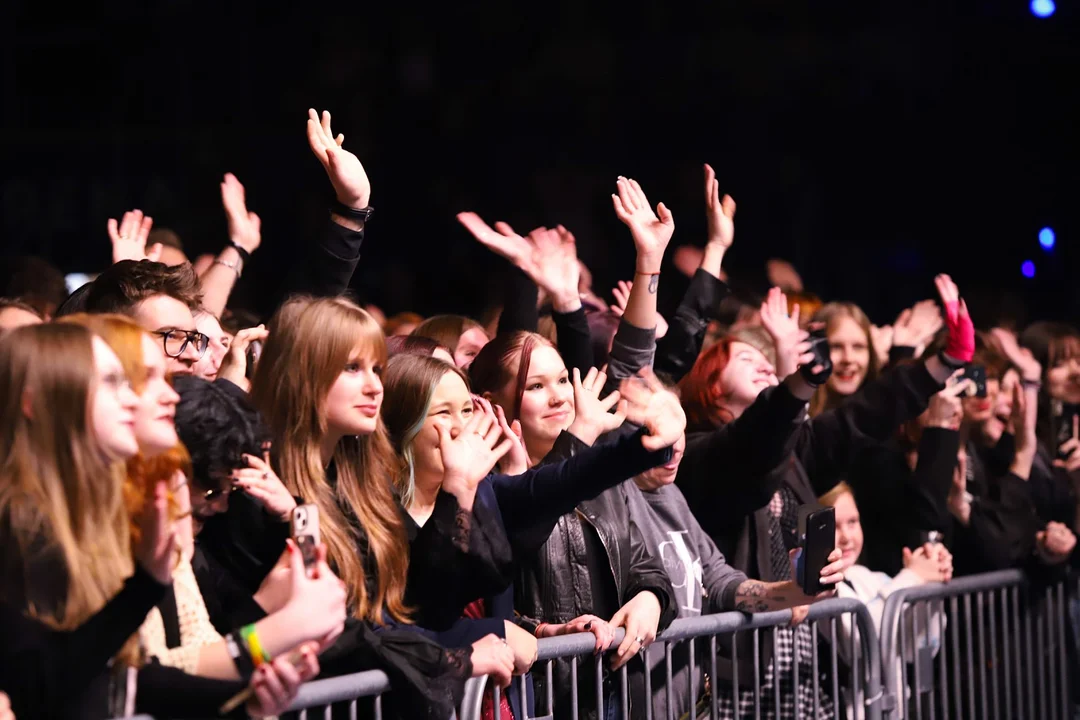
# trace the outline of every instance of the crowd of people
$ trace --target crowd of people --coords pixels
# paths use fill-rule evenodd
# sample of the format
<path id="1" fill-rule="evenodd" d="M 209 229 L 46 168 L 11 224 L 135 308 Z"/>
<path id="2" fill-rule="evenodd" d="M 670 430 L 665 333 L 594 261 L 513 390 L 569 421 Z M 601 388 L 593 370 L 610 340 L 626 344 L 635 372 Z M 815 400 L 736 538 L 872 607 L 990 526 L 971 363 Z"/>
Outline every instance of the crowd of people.
<path id="1" fill-rule="evenodd" d="M 725 718 L 753 711 L 756 674 L 766 717 L 844 717 L 846 700 L 820 693 L 831 684 L 814 677 L 817 638 L 803 621 L 811 604 L 836 595 L 862 600 L 879 623 L 885 598 L 897 589 L 995 569 L 1021 568 L 1042 583 L 1058 579 L 1075 558 L 1080 460 L 1080 332 L 1068 325 L 1041 321 L 1019 331 L 977 326 L 952 279 L 936 277 L 938 301 L 922 299 L 888 326 L 876 326 L 851 302 L 821 302 L 785 263 L 771 268 L 776 285 L 759 297 L 729 292 L 722 260 L 734 241 L 735 204 L 706 164 L 704 190 L 708 235 L 703 249 L 681 248 L 675 260 L 690 282 L 674 315 L 659 316 L 657 298 L 676 221 L 667 206 L 650 202 L 638 181 L 619 176 L 610 202 L 632 239 L 636 272 L 604 301 L 594 293 L 569 229 L 539 227 L 524 235 L 465 211 L 457 219 L 478 242 L 506 260 L 503 302 L 483 317 L 388 315 L 347 298 L 371 211 L 371 185 L 360 161 L 332 131 L 329 113 L 310 110 L 307 137 L 335 192 L 327 222 L 292 269 L 282 303 L 267 321 L 229 304 L 230 292 L 261 243 L 261 225 L 232 174 L 220 185 L 230 238 L 220 254 L 188 260 L 178 240 L 137 209 L 107 223 L 114 263 L 70 295 L 49 290 L 46 265 L 30 261 L 0 302 L 0 666 L 0 719 L 57 718 L 272 716 L 285 712 L 306 680 L 380 668 L 391 679 L 383 710 L 401 718 L 450 718 L 470 677 L 489 676 L 508 692 L 485 700 L 484 719 L 525 718 L 550 689 L 556 718 L 568 716 L 572 701 L 569 661 L 523 685 L 510 680 L 531 671 L 540 638 L 592 632 L 606 674 L 578 673 L 583 713 L 598 694 L 619 707 L 618 669 L 629 669 L 630 717 L 692 718 L 714 698 Z M 792 621 L 754 661 L 747 637 L 721 639 L 717 675 L 704 682 L 705 663 L 677 657 L 668 687 L 663 655 L 646 649 L 673 620 L 707 613 L 791 609 Z M 812 594 L 797 579 L 800 513 L 808 506 L 835 509 L 836 543 Z M 298 543 L 297 509 L 318 520 L 318 542 Z"/>

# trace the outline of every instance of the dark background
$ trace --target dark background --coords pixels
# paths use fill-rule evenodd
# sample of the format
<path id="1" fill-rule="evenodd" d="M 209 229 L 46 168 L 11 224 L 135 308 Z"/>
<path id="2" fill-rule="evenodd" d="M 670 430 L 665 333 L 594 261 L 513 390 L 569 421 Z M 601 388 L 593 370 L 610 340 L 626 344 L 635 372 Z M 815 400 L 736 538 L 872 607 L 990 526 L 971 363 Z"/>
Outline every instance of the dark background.
<path id="1" fill-rule="evenodd" d="M 1078 308 L 1075 198 L 1078 193 L 1076 127 L 1080 127 L 1078 11 L 1064 0 L 1050 19 L 1033 18 L 1025 0 L 971 2 L 793 3 L 776 0 L 661 4 L 505 3 L 500 6 L 286 3 L 113 2 L 102 8 L 10 0 L 0 9 L 2 76 L 2 241 L 5 252 L 43 254 L 67 272 L 99 270 L 110 258 L 104 221 L 136 206 L 181 234 L 190 256 L 221 249 L 226 235 L 217 182 L 230 170 L 246 185 L 249 207 L 263 217 L 264 244 L 235 292 L 241 304 L 265 305 L 296 251 L 322 228 L 330 184 L 306 146 L 306 108 L 327 108 L 372 177 L 375 208 L 355 289 L 387 310 L 479 312 L 491 294 L 499 265 L 454 222 L 456 211 L 473 208 L 488 220 L 505 219 L 520 229 L 560 222 L 573 230 L 601 294 L 632 271 L 632 242 L 611 211 L 610 196 L 618 173 L 637 177 L 653 202 L 665 200 L 677 219 L 673 247 L 705 240 L 700 165 L 708 160 L 738 204 L 736 244 L 724 266 L 753 283 L 768 256 L 789 258 L 818 295 L 860 302 L 877 322 L 888 322 L 901 307 L 932 293 L 934 272 L 953 272 L 983 326 L 1022 297 L 1032 316 L 1074 316 Z M 1039 248 L 1036 233 L 1047 224 L 1057 230 L 1058 246 L 1050 255 Z M 1025 258 L 1038 264 L 1034 281 L 1020 277 Z M 677 300 L 677 282 L 662 287 L 666 305 Z"/>

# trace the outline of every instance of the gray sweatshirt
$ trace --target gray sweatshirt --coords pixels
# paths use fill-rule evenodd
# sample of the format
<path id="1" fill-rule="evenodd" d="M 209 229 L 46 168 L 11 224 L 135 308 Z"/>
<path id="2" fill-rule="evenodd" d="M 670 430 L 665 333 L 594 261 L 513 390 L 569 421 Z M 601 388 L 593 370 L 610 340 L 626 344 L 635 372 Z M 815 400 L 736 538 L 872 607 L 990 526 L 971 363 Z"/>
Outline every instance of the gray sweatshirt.
<path id="1" fill-rule="evenodd" d="M 746 575 L 730 566 L 709 536 L 702 530 L 678 487 L 669 485 L 654 491 L 642 492 L 632 480 L 625 483 L 630 514 L 654 556 L 661 560 L 675 591 L 679 618 L 734 610 L 736 589 L 747 579 Z M 674 709 L 674 717 L 678 718 L 691 709 L 690 688 L 690 671 L 686 645 L 673 652 L 673 697 L 677 705 Z M 648 664 L 652 677 L 654 718 L 667 718 L 667 693 L 665 689 L 665 654 L 659 646 L 648 653 Z M 703 689 L 703 669 L 708 666 L 701 651 L 708 646 L 704 641 L 696 644 L 699 654 L 697 687 L 699 695 Z"/>

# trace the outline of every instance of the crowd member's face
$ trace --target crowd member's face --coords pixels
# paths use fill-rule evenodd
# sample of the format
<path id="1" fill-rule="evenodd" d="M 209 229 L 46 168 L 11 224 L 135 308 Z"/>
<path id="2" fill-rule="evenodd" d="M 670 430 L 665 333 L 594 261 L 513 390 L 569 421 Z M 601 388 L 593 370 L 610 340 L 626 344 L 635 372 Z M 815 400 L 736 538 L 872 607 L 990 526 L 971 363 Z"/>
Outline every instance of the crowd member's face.
<path id="1" fill-rule="evenodd" d="M 164 295 L 156 295 L 148 298 L 137 305 L 134 314 L 134 319 L 148 331 L 155 334 L 155 338 L 162 342 L 160 333 L 174 331 L 196 332 L 197 330 L 190 308 L 184 303 L 174 298 Z M 196 363 L 200 360 L 201 354 L 193 342 L 189 342 L 179 357 L 168 357 L 169 370 L 174 374 L 192 374 Z"/>
<path id="2" fill-rule="evenodd" d="M 984 428 L 986 423 L 995 417 L 995 408 L 1000 391 L 1000 381 L 995 378 L 988 378 L 986 383 L 987 391 L 987 396 L 983 398 L 972 396 L 963 398 L 962 403 L 965 421 Z"/>
<path id="3" fill-rule="evenodd" d="M 1010 368 L 1006 372 L 1000 382 L 988 379 L 987 386 L 989 396 L 992 392 L 995 396 L 991 416 L 983 425 L 983 433 L 991 444 L 996 444 L 1006 429 L 1012 411 L 1014 387 L 1019 383 L 1019 375 L 1014 369 Z"/>
<path id="4" fill-rule="evenodd" d="M 159 455 L 176 446 L 179 441 L 175 426 L 175 408 L 180 398 L 169 382 L 165 355 L 160 347 L 149 337 L 143 336 L 143 360 L 147 371 L 145 388 L 139 397 L 139 403 L 136 410 L 136 432 L 140 450 L 144 456 L 151 457 Z"/>
<path id="5" fill-rule="evenodd" d="M 467 368 L 472 362 L 480 351 L 488 342 L 488 337 L 482 328 L 475 327 L 467 330 L 460 336 L 458 344 L 453 356 L 455 364 L 462 369 Z"/>
<path id="6" fill-rule="evenodd" d="M 7 330 L 10 330 L 29 325 L 41 324 L 42 320 L 35 314 L 18 307 L 6 307 L 0 310 L 0 334 Z"/>
<path id="7" fill-rule="evenodd" d="M 737 417 L 747 407 L 752 404 L 763 389 L 778 383 L 774 368 L 762 352 L 747 343 L 739 342 L 732 342 L 729 349 L 729 360 L 720 376 L 720 405 Z"/>
<path id="8" fill-rule="evenodd" d="M 843 553 L 842 560 L 845 570 L 856 564 L 863 548 L 863 531 L 858 510 L 853 497 L 850 493 L 843 493 L 836 501 L 833 506 L 835 513 L 836 545 Z"/>
<path id="9" fill-rule="evenodd" d="M 534 448 L 546 446 L 554 442 L 560 433 L 571 425 L 575 417 L 574 392 L 566 366 L 556 350 L 545 345 L 538 345 L 533 350 L 521 401 L 519 417 L 526 443 Z"/>
<path id="10" fill-rule="evenodd" d="M 857 322 L 849 316 L 841 316 L 828 335 L 831 358 L 834 368 L 827 384 L 830 390 L 839 395 L 850 395 L 858 390 L 866 376 L 870 360 L 870 341 Z"/>
<path id="11" fill-rule="evenodd" d="M 442 457 L 439 447 L 439 436 L 437 427 L 441 427 L 450 433 L 451 437 L 458 436 L 475 411 L 474 403 L 466 385 L 455 372 L 447 372 L 440 379 L 433 392 L 427 415 L 419 432 L 413 442 L 415 468 L 419 474 L 440 476 L 443 471 Z"/>
<path id="12" fill-rule="evenodd" d="M 328 431 L 336 436 L 373 434 L 377 427 L 383 394 L 383 385 L 381 379 L 382 368 L 373 354 L 358 346 L 353 352 L 342 371 L 331 387 L 324 402 L 323 411 L 327 418 Z"/>
<path id="13" fill-rule="evenodd" d="M 208 348 L 199 361 L 195 363 L 193 370 L 195 375 L 212 382 L 216 378 L 222 362 L 227 354 L 230 340 L 228 335 L 223 331 L 217 319 L 210 313 L 201 312 L 196 314 L 194 318 L 197 330 L 209 338 Z"/>
<path id="14" fill-rule="evenodd" d="M 1080 404 L 1080 357 L 1073 357 L 1056 365 L 1047 371 L 1047 391 L 1051 398 L 1072 404 Z"/>
<path id="15" fill-rule="evenodd" d="M 105 454 L 111 460 L 125 460 L 137 454 L 139 449 L 135 431 L 137 398 L 131 387 L 120 360 L 108 345 L 98 337 L 93 338 L 94 367 L 96 380 L 91 391 L 91 420 L 93 431 Z"/>
<path id="16" fill-rule="evenodd" d="M 671 460 L 665 464 L 651 469 L 642 474 L 638 483 L 639 487 L 646 490 L 656 489 L 671 484 L 675 481 L 678 469 L 684 454 L 686 445 L 685 433 L 677 441 L 673 447 L 673 454 Z"/>
<path id="17" fill-rule="evenodd" d="M 231 487 L 227 485 L 222 489 L 216 489 L 208 490 L 197 484 L 190 484 L 192 521 L 193 530 L 197 535 L 207 520 L 214 515 L 221 514 L 228 510 Z"/>

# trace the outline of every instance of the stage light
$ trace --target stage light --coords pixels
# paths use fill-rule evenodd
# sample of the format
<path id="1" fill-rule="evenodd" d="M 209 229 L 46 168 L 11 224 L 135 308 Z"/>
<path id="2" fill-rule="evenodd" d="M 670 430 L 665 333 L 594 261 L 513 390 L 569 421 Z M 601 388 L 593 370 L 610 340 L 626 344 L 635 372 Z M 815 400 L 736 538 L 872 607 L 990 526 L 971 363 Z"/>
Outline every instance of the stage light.
<path id="1" fill-rule="evenodd" d="M 1047 250 L 1050 250 L 1054 248 L 1056 240 L 1055 234 L 1052 228 L 1048 227 L 1045 227 L 1039 231 L 1039 242 L 1042 247 Z"/>
<path id="2" fill-rule="evenodd" d="M 1023 262 L 1021 269 L 1023 276 L 1030 279 L 1034 277 L 1036 272 L 1035 265 L 1032 261 L 1028 260 L 1028 261 Z"/>
<path id="3" fill-rule="evenodd" d="M 1056 9 L 1054 0 L 1032 0 L 1030 6 L 1031 11 L 1036 17 L 1043 18 L 1047 18 L 1053 15 Z"/>

